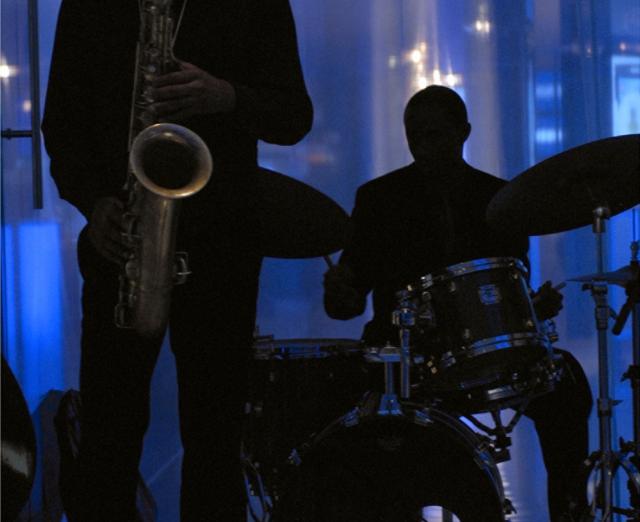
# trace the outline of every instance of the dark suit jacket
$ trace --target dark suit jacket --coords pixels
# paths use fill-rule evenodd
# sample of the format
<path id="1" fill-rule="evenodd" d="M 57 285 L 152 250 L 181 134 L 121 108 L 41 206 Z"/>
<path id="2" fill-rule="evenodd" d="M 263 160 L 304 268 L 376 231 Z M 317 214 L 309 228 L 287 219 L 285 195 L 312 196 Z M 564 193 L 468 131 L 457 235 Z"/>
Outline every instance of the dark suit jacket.
<path id="1" fill-rule="evenodd" d="M 237 106 L 231 114 L 197 116 L 183 123 L 202 137 L 212 151 L 214 166 L 212 181 L 201 193 L 187 200 L 184 205 L 184 220 L 195 214 L 194 222 L 221 205 L 229 207 L 240 204 L 250 183 L 246 177 L 255 171 L 258 139 L 283 145 L 296 143 L 309 131 L 312 121 L 312 106 L 306 90 L 298 55 L 295 27 L 288 0 L 188 0 L 174 48 L 175 56 L 231 83 L 236 90 Z M 42 129 L 51 162 L 51 172 L 61 196 L 89 217 L 96 200 L 101 197 L 118 195 L 126 177 L 128 156 L 128 133 L 133 83 L 136 43 L 139 37 L 138 1 L 132 0 L 64 0 L 60 9 Z M 182 5 L 182 0 L 173 2 L 177 11 Z"/>
<path id="2" fill-rule="evenodd" d="M 362 293 L 373 291 L 374 319 L 366 326 L 363 338 L 370 344 L 380 344 L 388 340 L 397 344 L 397 331 L 391 324 L 391 314 L 396 305 L 396 292 L 423 276 L 460 262 L 489 257 L 514 256 L 525 260 L 529 240 L 525 237 L 508 237 L 491 231 L 485 220 L 486 207 L 493 196 L 507 182 L 467 165 L 447 174 L 444 179 L 420 172 L 414 163 L 363 184 L 358 190 L 352 217 L 353 234 L 339 261 L 349 266 L 355 272 L 357 286 Z"/>

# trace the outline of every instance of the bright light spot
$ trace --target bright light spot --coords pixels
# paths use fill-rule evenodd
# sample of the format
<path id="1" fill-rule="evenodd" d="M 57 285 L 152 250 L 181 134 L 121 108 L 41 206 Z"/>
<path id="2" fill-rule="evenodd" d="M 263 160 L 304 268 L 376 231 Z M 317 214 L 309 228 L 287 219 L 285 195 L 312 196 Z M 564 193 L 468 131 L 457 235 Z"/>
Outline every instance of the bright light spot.
<path id="1" fill-rule="evenodd" d="M 488 20 L 484 19 L 477 19 L 475 22 L 474 26 L 476 31 L 477 32 L 481 34 L 489 34 L 491 30 L 491 24 Z"/>
<path id="2" fill-rule="evenodd" d="M 392 69 L 396 67 L 397 63 L 397 57 L 393 55 L 389 57 L 388 62 L 388 67 Z"/>
<path id="3" fill-rule="evenodd" d="M 450 73 L 445 76 L 445 81 L 447 85 L 451 86 L 455 86 L 457 83 L 457 79 L 454 75 Z"/>
<path id="4" fill-rule="evenodd" d="M 423 89 L 427 87 L 428 85 L 428 79 L 424 76 L 419 76 L 417 79 L 417 84 L 420 89 Z"/>
<path id="5" fill-rule="evenodd" d="M 622 42 L 621 44 L 620 42 L 619 49 L 622 51 L 626 51 L 628 47 L 626 43 L 627 42 Z"/>
<path id="6" fill-rule="evenodd" d="M 535 135 L 535 142 L 539 144 L 554 144 L 559 143 L 562 139 L 562 132 L 553 128 L 547 128 L 543 127 L 536 130 Z"/>
<path id="7" fill-rule="evenodd" d="M 442 85 L 442 81 L 441 74 L 440 70 L 436 69 L 432 72 L 433 83 L 438 85 Z"/>
<path id="8" fill-rule="evenodd" d="M 546 83 L 542 84 L 535 85 L 535 92 L 536 98 L 541 99 L 553 99 L 555 95 L 555 86 L 551 83 Z"/>
<path id="9" fill-rule="evenodd" d="M 417 64 L 421 62 L 423 56 L 422 52 L 418 49 L 415 49 L 410 52 L 410 59 L 413 63 Z"/>
<path id="10" fill-rule="evenodd" d="M 24 100 L 22 104 L 22 110 L 25 112 L 30 112 L 31 110 L 31 101 L 29 100 Z"/>
<path id="11" fill-rule="evenodd" d="M 9 78 L 11 75 L 11 70 L 10 66 L 6 65 L 0 65 L 0 78 Z"/>

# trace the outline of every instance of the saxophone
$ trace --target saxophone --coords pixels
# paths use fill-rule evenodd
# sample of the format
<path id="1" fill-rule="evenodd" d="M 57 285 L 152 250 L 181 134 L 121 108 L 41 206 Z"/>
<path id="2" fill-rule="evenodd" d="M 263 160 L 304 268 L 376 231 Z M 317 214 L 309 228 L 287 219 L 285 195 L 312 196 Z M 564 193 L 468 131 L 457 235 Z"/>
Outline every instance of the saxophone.
<path id="1" fill-rule="evenodd" d="M 156 123 L 149 107 L 152 101 L 148 93 L 154 77 L 177 69 L 177 62 L 173 54 L 173 20 L 171 16 L 171 0 L 141 0 L 140 5 L 140 29 L 136 55 L 132 106 L 129 130 L 129 165 L 125 187 L 126 199 L 124 216 L 125 236 L 131 246 L 131 252 L 119 277 L 119 298 L 115 310 L 115 324 L 122 328 L 132 328 L 142 337 L 157 337 L 163 335 L 168 321 L 171 293 L 174 285 L 184 282 L 189 273 L 186 253 L 175 253 L 175 246 L 180 200 L 196 193 L 204 187 L 211 177 L 212 161 L 209 149 L 199 136 L 183 126 L 165 123 Z"/>

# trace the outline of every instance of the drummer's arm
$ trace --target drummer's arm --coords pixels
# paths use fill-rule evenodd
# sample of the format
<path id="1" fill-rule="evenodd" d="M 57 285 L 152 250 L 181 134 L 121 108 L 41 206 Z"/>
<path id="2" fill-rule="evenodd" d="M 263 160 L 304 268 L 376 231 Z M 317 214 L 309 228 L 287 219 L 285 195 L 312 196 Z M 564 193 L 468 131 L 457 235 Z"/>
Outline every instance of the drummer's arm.
<path id="1" fill-rule="evenodd" d="M 375 227 L 375 216 L 373 198 L 368 195 L 367 190 L 362 188 L 357 191 L 355 206 L 351 216 L 349 227 L 349 236 L 347 240 L 338 265 L 330 267 L 324 276 L 324 307 L 328 316 L 335 319 L 347 320 L 360 315 L 366 310 L 367 296 L 372 288 L 372 275 L 376 263 L 376 259 L 380 254 L 375 238 L 372 232 Z"/>
<path id="2" fill-rule="evenodd" d="M 537 291 L 530 290 L 530 296 L 536 316 L 540 321 L 550 319 L 558 315 L 563 306 L 563 297 L 558 288 L 553 287 L 551 281 L 547 280 Z M 524 254 L 521 258 L 527 270 L 526 275 L 527 286 L 530 287 L 530 281 L 531 267 L 528 255 Z"/>
<path id="3" fill-rule="evenodd" d="M 324 307 L 328 316 L 334 319 L 348 320 L 364 313 L 366 306 L 366 299 L 367 293 L 357 288 L 354 274 L 348 265 L 341 263 L 330 268 L 324 275 Z"/>

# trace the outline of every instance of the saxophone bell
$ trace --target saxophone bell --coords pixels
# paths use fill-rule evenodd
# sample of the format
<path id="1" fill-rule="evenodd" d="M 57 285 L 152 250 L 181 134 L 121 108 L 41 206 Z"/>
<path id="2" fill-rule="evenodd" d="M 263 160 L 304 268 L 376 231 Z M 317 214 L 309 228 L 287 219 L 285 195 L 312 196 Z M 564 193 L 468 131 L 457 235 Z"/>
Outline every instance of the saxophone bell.
<path id="1" fill-rule="evenodd" d="M 213 163 L 209 149 L 200 136 L 183 126 L 166 123 L 159 123 L 147 127 L 137 135 L 132 144 L 129 158 L 131 169 L 140 184 L 145 188 L 160 197 L 172 199 L 180 199 L 188 197 L 200 191 L 210 180 Z"/>

